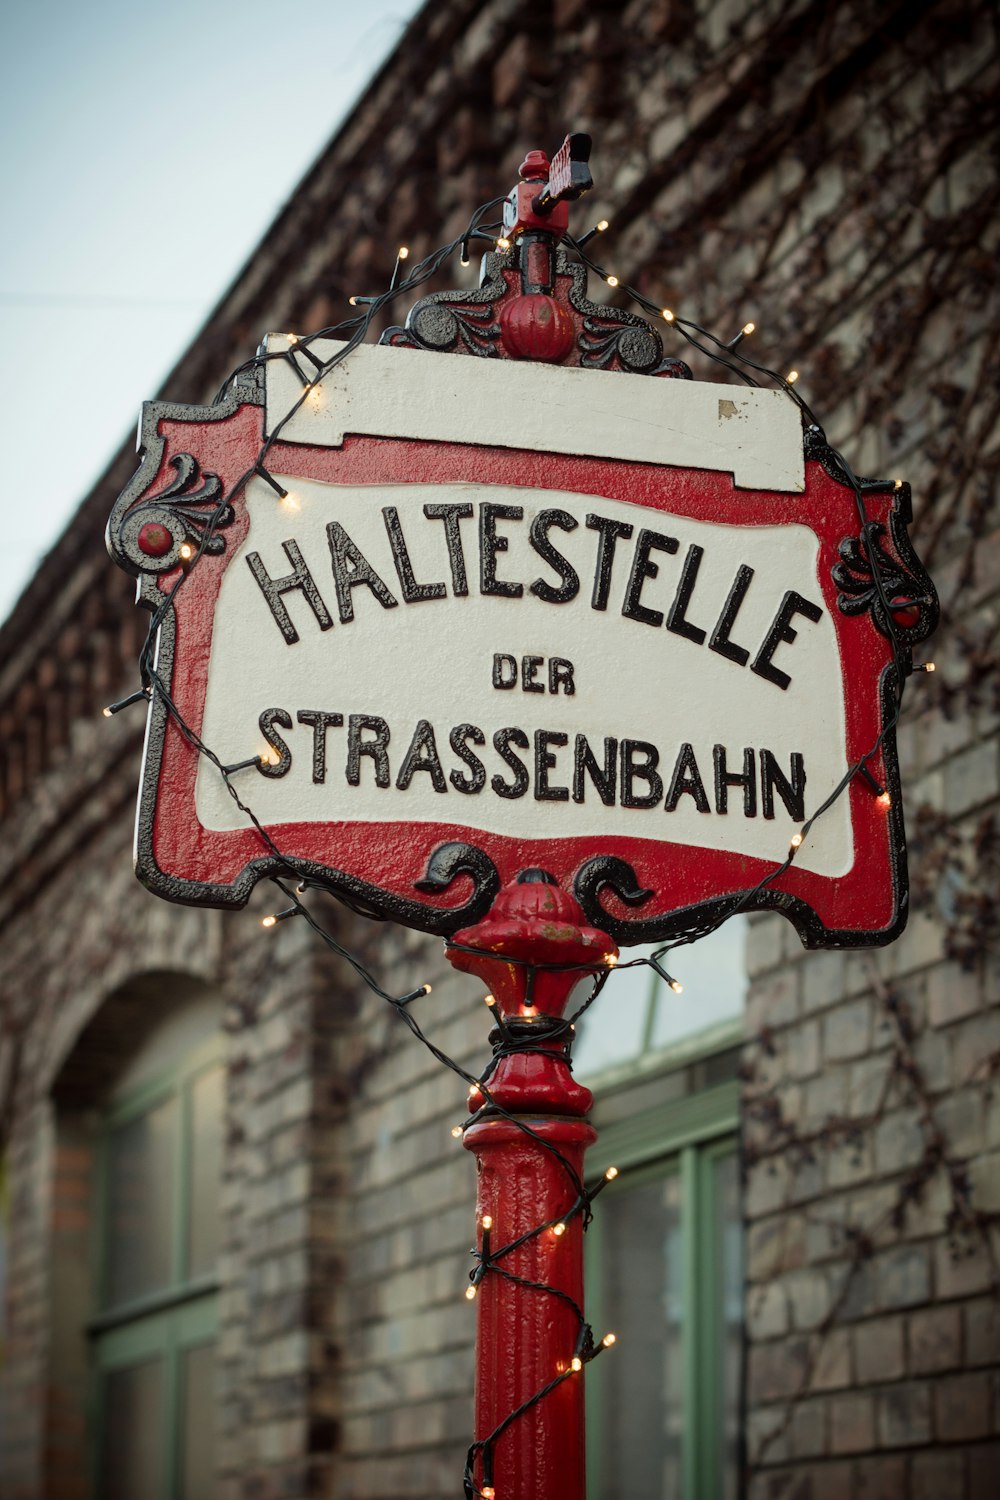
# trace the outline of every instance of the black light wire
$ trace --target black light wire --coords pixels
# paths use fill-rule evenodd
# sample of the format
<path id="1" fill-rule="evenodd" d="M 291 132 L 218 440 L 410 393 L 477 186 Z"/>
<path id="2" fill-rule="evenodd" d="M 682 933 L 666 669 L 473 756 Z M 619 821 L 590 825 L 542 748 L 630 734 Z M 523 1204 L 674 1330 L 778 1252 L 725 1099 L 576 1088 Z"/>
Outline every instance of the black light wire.
<path id="1" fill-rule="evenodd" d="M 901 713 L 904 657 L 866 507 L 864 489 L 844 455 L 830 446 L 810 407 L 786 379 L 688 318 L 662 319 L 662 309 L 637 289 L 618 283 L 625 295 L 676 330 L 689 345 L 748 384 L 757 387 L 756 374 L 776 383 L 796 404 L 808 424 L 808 436 L 822 444 L 852 490 L 892 653 L 892 708 L 871 748 L 847 770 L 828 796 L 802 824 L 787 856 L 745 893 L 719 903 L 716 916 L 693 923 L 676 938 L 644 956 L 612 965 L 541 964 L 454 942 L 447 946 L 466 955 L 493 957 L 528 970 L 529 986 L 538 972 L 576 972 L 592 976 L 591 991 L 567 1019 L 537 1018 L 514 1033 L 497 1013 L 493 1057 L 478 1077 L 469 1072 L 428 1038 L 409 1006 L 431 992 L 428 984 L 398 997 L 383 989 L 369 969 L 316 918 L 299 896 L 316 890 L 363 917 L 385 919 L 311 874 L 292 891 L 279 873 L 269 877 L 290 903 L 270 920 L 299 916 L 381 1001 L 390 1004 L 413 1035 L 439 1063 L 457 1075 L 486 1101 L 460 1127 L 461 1133 L 483 1118 L 503 1118 L 558 1160 L 575 1195 L 567 1212 L 494 1249 L 486 1228 L 469 1279 L 474 1292 L 488 1273 L 568 1305 L 579 1323 L 572 1362 L 506 1416 L 495 1430 L 469 1447 L 463 1479 L 466 1500 L 492 1493 L 493 1449 L 510 1426 L 608 1346 L 597 1342 L 579 1304 L 559 1288 L 515 1274 L 501 1262 L 536 1237 L 580 1217 L 585 1231 L 591 1221 L 593 1199 L 616 1174 L 613 1168 L 588 1189 L 568 1157 L 524 1120 L 501 1106 L 488 1084 L 502 1056 L 533 1051 L 561 1057 L 569 1066 L 574 1027 L 616 971 L 648 965 L 671 984 L 675 983 L 659 962 L 670 952 L 712 934 L 788 871 L 815 822 L 836 802 L 896 728 Z M 485 213 L 505 200 L 501 195 L 475 210 L 463 234 L 415 264 L 405 279 L 397 279 L 399 257 L 390 288 L 377 296 L 356 299 L 365 312 L 295 340 L 286 350 L 259 353 L 236 368 L 223 383 L 212 404 L 219 405 L 240 376 L 275 360 L 286 360 L 303 380 L 303 392 L 265 438 L 255 461 L 219 499 L 214 511 L 199 527 L 201 539 L 151 616 L 139 660 L 141 690 L 111 707 L 114 711 L 139 698 L 158 698 L 184 738 L 219 771 L 238 810 L 246 816 L 290 879 L 297 879 L 297 870 L 231 782 L 236 767 L 227 767 L 183 717 L 155 664 L 158 633 L 179 591 L 204 554 L 232 503 L 256 473 L 280 490 L 266 468 L 266 458 L 284 430 L 322 380 L 363 342 L 374 320 L 392 301 L 429 281 L 460 247 L 464 258 L 471 240 L 494 240 L 484 224 Z M 321 362 L 309 348 L 314 341 L 346 334 L 342 348 Z M 580 243 L 567 233 L 564 239 L 586 267 L 606 282 L 609 274 L 583 252 Z M 306 380 L 294 356 L 298 350 L 312 362 L 316 373 Z M 538 1044 L 565 1039 L 561 1054 Z M 477 1458 L 483 1470 L 482 1489 L 474 1478 Z M 130 517 L 154 500 L 131 508 Z"/>

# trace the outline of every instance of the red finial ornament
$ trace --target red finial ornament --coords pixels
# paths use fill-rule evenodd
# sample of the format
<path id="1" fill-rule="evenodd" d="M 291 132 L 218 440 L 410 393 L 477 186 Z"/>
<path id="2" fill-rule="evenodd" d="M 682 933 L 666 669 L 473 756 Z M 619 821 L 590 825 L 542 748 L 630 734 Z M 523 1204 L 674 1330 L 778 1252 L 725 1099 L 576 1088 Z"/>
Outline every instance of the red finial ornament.
<path id="1" fill-rule="evenodd" d="M 547 293 L 528 293 L 516 297 L 502 305 L 499 319 L 505 346 L 511 357 L 557 363 L 565 358 L 572 348 L 575 336 L 575 325 L 572 317 L 565 305 Z"/>

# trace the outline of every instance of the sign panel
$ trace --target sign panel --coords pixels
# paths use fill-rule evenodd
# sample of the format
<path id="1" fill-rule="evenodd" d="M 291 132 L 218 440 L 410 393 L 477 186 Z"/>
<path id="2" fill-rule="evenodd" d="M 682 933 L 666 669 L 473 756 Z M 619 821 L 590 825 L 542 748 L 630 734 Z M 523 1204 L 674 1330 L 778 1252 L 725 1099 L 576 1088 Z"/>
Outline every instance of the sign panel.
<path id="1" fill-rule="evenodd" d="M 137 870 L 149 888 L 182 902 L 240 906 L 260 877 L 281 868 L 324 877 L 352 901 L 430 932 L 449 933 L 482 915 L 500 883 L 535 865 L 574 889 L 591 919 L 625 944 L 665 938 L 739 898 L 786 858 L 790 840 L 882 733 L 896 670 L 866 549 L 878 545 L 905 649 L 933 628 L 933 592 L 907 541 L 908 490 L 866 483 L 867 532 L 861 538 L 857 497 L 820 450 L 805 458 L 798 410 L 781 392 L 501 360 L 448 358 L 424 349 L 361 346 L 315 385 L 305 401 L 292 360 L 268 360 L 261 383 L 244 383 L 226 406 L 145 408 L 141 468 L 111 516 L 112 553 L 141 578 L 141 601 L 162 613 L 158 668 L 181 721 L 217 758 L 204 757 L 156 693 L 151 703 L 137 834 Z M 892 732 L 801 843 L 794 865 L 753 899 L 785 911 L 811 946 L 889 941 L 905 920 L 905 867 Z M 272 335 L 267 354 L 294 352 L 289 339 Z M 314 356 L 326 363 L 338 346 L 313 342 Z"/>

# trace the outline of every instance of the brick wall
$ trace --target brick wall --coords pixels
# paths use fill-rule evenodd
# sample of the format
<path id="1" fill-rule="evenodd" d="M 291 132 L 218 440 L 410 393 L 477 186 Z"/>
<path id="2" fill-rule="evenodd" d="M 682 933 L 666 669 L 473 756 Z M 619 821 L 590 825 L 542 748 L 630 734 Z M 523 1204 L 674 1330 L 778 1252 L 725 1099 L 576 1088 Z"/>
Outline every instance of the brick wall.
<path id="1" fill-rule="evenodd" d="M 996 1452 L 998 1343 L 986 1216 L 996 1211 L 1000 1114 L 988 1088 L 1000 1040 L 989 824 L 998 789 L 994 663 L 999 543 L 990 479 L 996 452 L 997 51 L 986 4 L 648 0 L 624 5 L 562 0 L 450 0 L 427 7 L 163 387 L 165 398 L 205 400 L 267 328 L 312 328 L 341 312 L 347 293 L 380 288 L 398 242 L 421 254 L 454 233 L 475 205 L 507 187 L 526 146 L 555 146 L 568 126 L 594 131 L 596 188 L 576 223 L 613 219 L 600 254 L 620 277 L 730 336 L 750 316 L 763 360 L 802 371 L 801 389 L 860 472 L 904 475 L 914 484 L 918 545 L 932 558 L 945 609 L 934 676 L 910 685 L 902 743 L 917 909 L 901 942 L 877 955 L 803 954 L 791 928 L 771 915 L 753 924 L 747 1057 L 748 1449 L 751 1497 L 984 1496 Z M 103 522 L 134 461 L 124 448 L 56 544 L 0 635 L 0 995 L 0 1080 L 12 1183 L 11 1256 L 1 1469 L 13 1500 L 60 1494 L 81 1416 L 79 1380 L 53 1380 L 62 1332 L 58 1267 L 79 1208 L 85 1148 L 59 1137 L 57 1099 L 70 1086 L 96 1098 L 114 1063 L 73 1071 L 81 1037 L 107 1004 L 152 971 L 215 986 L 223 1001 L 228 1067 L 219 1395 L 221 1493 L 228 1497 L 438 1500 L 455 1489 L 469 1432 L 470 1312 L 460 1295 L 471 1237 L 472 1165 L 447 1129 L 461 1115 L 464 1090 L 292 923 L 261 935 L 262 894 L 245 914 L 221 916 L 165 907 L 134 884 L 128 852 L 140 733 L 135 718 L 99 719 L 100 703 L 131 688 L 143 620 L 102 548 Z M 434 980 L 424 1013 L 440 1042 L 463 1061 L 484 1057 L 484 1021 L 471 985 L 443 975 L 437 947 L 393 930 L 368 929 L 344 912 L 337 931 L 367 954 L 390 989 Z M 143 1022 L 126 1006 L 119 1030 L 124 1054 Z M 473 279 L 454 266 L 441 285 Z"/>

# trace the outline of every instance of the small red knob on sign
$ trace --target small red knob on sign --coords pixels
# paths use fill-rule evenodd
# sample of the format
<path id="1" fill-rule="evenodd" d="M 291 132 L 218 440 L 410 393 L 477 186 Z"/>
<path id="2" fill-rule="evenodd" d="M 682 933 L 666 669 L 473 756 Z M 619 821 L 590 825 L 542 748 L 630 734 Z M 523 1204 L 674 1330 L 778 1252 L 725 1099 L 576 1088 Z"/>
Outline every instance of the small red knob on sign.
<path id="1" fill-rule="evenodd" d="M 149 557 L 163 557 L 170 551 L 174 543 L 173 537 L 168 528 L 159 522 L 150 521 L 145 523 L 138 532 L 137 543 L 140 550 Z"/>
<path id="2" fill-rule="evenodd" d="M 895 619 L 905 628 L 913 628 L 920 622 L 920 609 L 919 605 L 903 597 L 896 597 L 889 602 Z"/>

